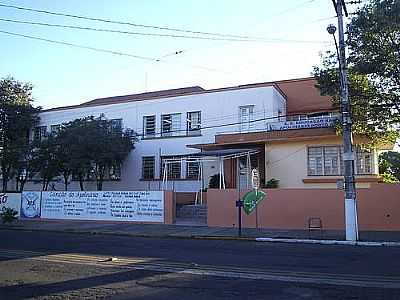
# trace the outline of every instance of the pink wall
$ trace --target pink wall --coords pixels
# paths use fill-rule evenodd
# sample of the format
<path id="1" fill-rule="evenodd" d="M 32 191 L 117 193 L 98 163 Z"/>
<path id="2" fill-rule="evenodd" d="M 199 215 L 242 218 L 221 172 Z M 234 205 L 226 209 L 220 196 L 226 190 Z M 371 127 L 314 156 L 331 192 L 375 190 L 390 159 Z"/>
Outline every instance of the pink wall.
<path id="1" fill-rule="evenodd" d="M 175 222 L 175 200 L 173 195 L 173 191 L 164 191 L 164 224 L 174 224 Z"/>
<path id="2" fill-rule="evenodd" d="M 309 217 L 318 217 L 322 219 L 324 229 L 344 230 L 344 208 L 343 191 L 332 189 L 266 189 L 267 197 L 259 204 L 257 210 L 248 215 L 242 212 L 242 223 L 244 227 L 256 227 L 257 221 L 260 228 L 288 229 L 307 229 L 307 222 Z M 359 189 L 358 196 L 359 230 L 400 230 L 400 185 L 375 184 L 369 189 Z M 237 227 L 237 209 L 234 202 L 238 199 L 238 193 L 235 189 L 219 190 L 209 189 L 207 197 L 208 201 L 208 226 Z"/>

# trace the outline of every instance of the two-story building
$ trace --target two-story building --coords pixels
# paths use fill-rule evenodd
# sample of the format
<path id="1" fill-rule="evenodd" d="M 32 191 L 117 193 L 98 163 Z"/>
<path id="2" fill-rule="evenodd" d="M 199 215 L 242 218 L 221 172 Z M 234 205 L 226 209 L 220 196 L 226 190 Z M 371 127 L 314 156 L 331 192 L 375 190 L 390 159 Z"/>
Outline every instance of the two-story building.
<path id="1" fill-rule="evenodd" d="M 77 105 L 47 109 L 40 114 L 41 124 L 35 131 L 34 138 L 41 138 L 46 132 L 58 130 L 60 124 L 91 115 L 96 116 L 102 115 L 115 121 L 115 125 L 134 130 L 140 138 L 121 168 L 114 168 L 104 185 L 106 190 L 156 190 L 167 188 L 182 192 L 196 192 L 208 186 L 209 179 L 213 174 L 223 173 L 226 187 L 248 186 L 250 169 L 259 168 L 262 186 L 272 179 L 279 180 L 279 188 L 312 188 L 335 187 L 343 172 L 341 137 L 337 135 L 333 127 L 339 115 L 332 105 L 330 98 L 320 95 L 313 78 L 298 79 L 245 85 L 209 90 L 196 86 L 192 87 L 97 99 Z M 356 149 L 356 169 L 358 185 L 368 187 L 369 183 L 378 181 L 377 154 L 378 149 L 368 150 L 361 146 L 367 142 L 363 137 L 355 137 Z M 40 189 L 40 185 L 29 182 L 25 189 Z M 95 183 L 88 179 L 86 186 L 88 190 L 95 189 Z M 73 182 L 68 189 L 78 190 L 78 182 Z M 55 183 L 54 188 L 63 190 L 62 184 Z"/>

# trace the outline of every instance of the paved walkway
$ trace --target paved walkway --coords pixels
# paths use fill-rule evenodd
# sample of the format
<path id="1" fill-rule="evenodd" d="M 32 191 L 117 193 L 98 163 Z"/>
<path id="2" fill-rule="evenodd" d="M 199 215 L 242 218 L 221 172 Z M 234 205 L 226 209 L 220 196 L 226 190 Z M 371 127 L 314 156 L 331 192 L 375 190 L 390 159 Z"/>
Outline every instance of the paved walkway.
<path id="1" fill-rule="evenodd" d="M 138 224 L 123 222 L 110 222 L 67 220 L 20 220 L 10 225 L 0 225 L 0 229 L 30 230 L 83 233 L 121 235 L 147 237 L 184 238 L 200 238 L 233 239 L 238 237 L 238 228 L 232 228 L 211 227 L 203 226 L 175 225 L 151 224 Z M 242 229 L 242 238 L 276 238 L 311 239 L 340 240 L 344 240 L 344 232 L 340 231 L 324 230 L 322 233 L 318 232 L 309 232 L 306 230 L 275 230 L 248 228 Z M 393 241 L 400 242 L 400 232 L 360 232 L 360 239 L 363 241 Z"/>

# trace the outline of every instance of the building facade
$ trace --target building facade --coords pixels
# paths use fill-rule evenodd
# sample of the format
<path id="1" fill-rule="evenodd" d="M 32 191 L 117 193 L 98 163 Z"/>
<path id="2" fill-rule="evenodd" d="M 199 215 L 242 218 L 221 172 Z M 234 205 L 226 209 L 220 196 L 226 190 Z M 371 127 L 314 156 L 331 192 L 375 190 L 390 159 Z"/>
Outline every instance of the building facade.
<path id="1" fill-rule="evenodd" d="M 336 186 L 337 181 L 342 176 L 342 158 L 341 137 L 337 136 L 333 127 L 338 117 L 337 110 L 333 107 L 329 98 L 320 96 L 313 78 L 299 79 L 247 85 L 210 90 L 194 87 L 98 99 L 74 106 L 56 108 L 43 111 L 40 115 L 40 126 L 34 130 L 33 137 L 39 139 L 46 136 L 46 132 L 56 132 L 61 124 L 80 118 L 91 116 L 97 117 L 101 115 L 112 120 L 116 127 L 128 128 L 137 133 L 138 141 L 122 166 L 112 170 L 104 184 L 105 190 L 149 190 L 172 189 L 179 192 L 196 192 L 208 186 L 210 177 L 221 172 L 220 161 L 223 160 L 223 170 L 227 187 L 248 187 L 249 169 L 258 168 L 260 172 L 261 182 L 264 186 L 273 179 L 279 180 L 279 188 L 319 188 Z M 369 183 L 378 181 L 377 150 L 365 150 L 362 145 L 369 142 L 361 137 L 356 137 L 357 149 L 356 167 L 357 171 L 358 185 L 368 187 Z M 214 154 L 228 150 L 239 153 L 244 149 L 251 149 L 257 152 L 249 157 L 225 157 L 217 154 L 218 159 L 211 159 Z M 194 160 L 186 159 L 200 152 L 210 159 Z M 36 190 L 41 188 L 40 184 L 28 182 L 25 189 Z M 95 183 L 89 179 L 85 184 L 86 190 L 95 190 Z M 54 182 L 52 189 L 63 190 L 63 182 Z M 69 190 L 79 190 L 78 182 L 72 181 Z"/>

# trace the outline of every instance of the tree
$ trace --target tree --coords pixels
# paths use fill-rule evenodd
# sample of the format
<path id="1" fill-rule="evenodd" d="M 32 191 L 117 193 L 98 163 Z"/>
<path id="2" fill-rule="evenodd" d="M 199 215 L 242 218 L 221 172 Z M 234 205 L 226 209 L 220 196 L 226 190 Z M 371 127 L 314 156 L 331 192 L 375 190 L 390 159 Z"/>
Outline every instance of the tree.
<path id="1" fill-rule="evenodd" d="M 0 172 L 2 176 L 2 191 L 6 192 L 8 188 L 8 183 L 16 174 L 20 164 L 21 158 L 29 142 L 29 131 L 38 123 L 39 119 L 38 114 L 41 108 L 36 108 L 32 106 L 33 99 L 31 94 L 32 90 L 32 85 L 18 81 L 11 77 L 8 77 L 0 80 Z"/>
<path id="2" fill-rule="evenodd" d="M 349 51 L 348 59 L 349 89 L 349 94 L 352 104 L 353 129 L 354 133 L 369 136 L 374 143 L 384 140 L 394 142 L 399 135 L 397 127 L 400 122 L 400 0 L 372 0 L 361 8 L 352 19 L 347 27 L 348 36 L 346 41 Z M 327 52 L 323 58 L 322 66 L 314 68 L 314 75 L 317 80 L 322 95 L 332 95 L 334 105 L 339 108 L 339 81 L 337 67 L 336 53 Z"/>
<path id="3" fill-rule="evenodd" d="M 62 157 L 61 171 L 63 175 L 65 190 L 67 188 L 70 175 L 76 176 L 79 180 L 80 188 L 83 192 L 84 188 L 84 181 L 91 167 L 91 150 L 86 146 L 90 138 L 91 132 L 88 131 L 90 121 L 94 119 L 93 117 L 89 117 L 85 118 L 81 118 L 61 125 L 61 127 L 57 137 L 62 149 L 60 154 Z"/>
<path id="4" fill-rule="evenodd" d="M 113 128 L 113 120 L 107 120 L 101 117 L 94 120 L 90 123 L 92 133 L 89 145 L 91 156 L 91 160 L 97 185 L 97 190 L 102 190 L 104 180 L 106 175 L 106 171 L 115 168 L 120 167 L 123 162 L 129 153 L 134 147 L 134 138 L 133 140 L 131 131 L 122 131 L 122 128 Z"/>
<path id="5" fill-rule="evenodd" d="M 400 180 L 400 153 L 398 152 L 393 151 L 390 151 L 382 153 L 379 156 L 379 173 L 382 174 L 386 174 L 385 176 L 393 181 L 395 181 L 399 182 Z"/>
<path id="6" fill-rule="evenodd" d="M 50 181 L 51 182 L 60 175 L 60 161 L 59 152 L 60 145 L 57 139 L 54 135 L 50 134 L 50 135 L 38 142 L 38 143 L 34 150 L 33 155 L 32 161 L 34 172 L 39 174 L 42 181 L 42 190 L 47 192 Z"/>
<path id="7" fill-rule="evenodd" d="M 85 178 L 93 178 L 96 182 L 98 190 L 102 190 L 104 180 L 108 170 L 120 166 L 134 146 L 135 139 L 129 130 L 123 131 L 121 127 L 115 127 L 112 119 L 108 120 L 103 117 L 95 118 L 92 116 L 84 118 L 77 119 L 63 125 L 58 135 L 59 142 L 63 149 L 68 149 L 68 153 L 62 154 L 66 157 L 61 165 L 66 179 L 66 174 L 73 174 L 79 178 L 81 191 L 84 189 L 83 184 Z"/>

